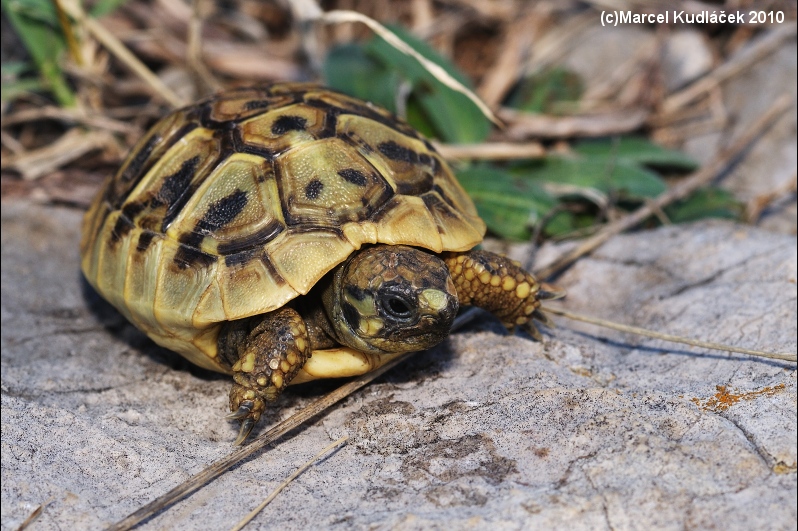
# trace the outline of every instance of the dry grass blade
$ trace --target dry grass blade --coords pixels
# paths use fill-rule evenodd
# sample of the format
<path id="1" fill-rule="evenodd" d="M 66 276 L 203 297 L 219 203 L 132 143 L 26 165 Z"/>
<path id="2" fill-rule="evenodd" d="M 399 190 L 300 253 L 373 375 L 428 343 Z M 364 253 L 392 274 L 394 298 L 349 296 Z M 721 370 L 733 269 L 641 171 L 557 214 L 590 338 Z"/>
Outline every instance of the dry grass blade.
<path id="1" fill-rule="evenodd" d="M 501 47 L 502 51 L 496 62 L 486 73 L 478 89 L 478 93 L 487 104 L 495 107 L 499 105 L 513 85 L 517 82 L 521 64 L 529 50 L 534 36 L 539 31 L 537 21 L 542 18 L 536 10 L 529 14 L 511 22 L 506 30 Z"/>
<path id="2" fill-rule="evenodd" d="M 796 362 L 796 353 L 770 353 L 762 351 L 703 341 L 658 332 L 575 313 L 560 309 L 546 307 L 545 311 L 549 313 L 611 329 L 657 339 L 715 350 L 732 352 L 785 361 Z"/>
<path id="3" fill-rule="evenodd" d="M 56 141 L 42 148 L 4 157 L 0 165 L 4 169 L 13 169 L 19 172 L 25 180 L 35 180 L 92 151 L 106 148 L 115 149 L 115 141 L 110 132 L 97 130 L 88 132 L 78 129 L 71 129 Z"/>
<path id="4" fill-rule="evenodd" d="M 780 98 L 753 124 L 747 129 L 746 133 L 734 143 L 711 163 L 634 212 L 615 222 L 609 224 L 595 234 L 542 270 L 535 273 L 541 278 L 545 279 L 568 266 L 581 257 L 595 250 L 614 236 L 639 224 L 657 211 L 674 202 L 685 198 L 700 187 L 705 186 L 734 163 L 756 139 L 793 105 L 790 95 L 785 95 Z"/>
<path id="5" fill-rule="evenodd" d="M 2 128 L 16 124 L 47 119 L 56 120 L 67 123 L 77 123 L 97 128 L 125 134 L 136 133 L 140 132 L 137 126 L 97 114 L 89 115 L 83 109 L 73 108 L 63 108 L 51 106 L 46 106 L 22 110 L 3 117 Z"/>
<path id="6" fill-rule="evenodd" d="M 332 451 L 343 445 L 347 440 L 349 436 L 344 436 L 330 444 L 305 463 L 281 483 L 257 508 L 252 511 L 230 530 L 233 531 L 240 531 L 251 521 L 286 487 L 294 480 L 327 453 Z"/>
<path id="7" fill-rule="evenodd" d="M 324 23 L 362 22 L 392 46 L 401 52 L 414 58 L 439 81 L 451 89 L 468 97 L 480 110 L 483 114 L 495 124 L 499 126 L 504 125 L 481 99 L 474 93 L 454 78 L 440 66 L 427 59 L 417 52 L 384 26 L 371 18 L 353 11 L 341 10 L 334 10 L 322 14 L 320 18 Z"/>
<path id="8" fill-rule="evenodd" d="M 22 143 L 21 143 L 15 138 L 4 130 L 0 129 L 0 143 L 2 143 L 2 146 L 8 149 L 12 154 L 17 155 L 25 152 L 26 150 Z"/>
<path id="9" fill-rule="evenodd" d="M 44 508 L 55 498 L 51 498 L 51 499 L 41 504 L 37 507 L 33 511 L 20 525 L 15 531 L 22 531 L 26 529 L 38 519 L 42 515 Z"/>
<path id="10" fill-rule="evenodd" d="M 748 202 L 744 215 L 746 222 L 753 224 L 757 222 L 762 214 L 770 205 L 791 194 L 795 194 L 798 189 L 798 177 L 794 172 L 792 177 L 782 185 L 771 191 L 764 194 L 759 195 Z"/>
<path id="11" fill-rule="evenodd" d="M 542 158 L 547 154 L 546 150 L 539 142 L 521 143 L 508 143 L 458 144 L 446 144 L 434 143 L 435 148 L 446 160 L 459 159 L 498 160 L 508 160 Z"/>
<path id="12" fill-rule="evenodd" d="M 174 107 L 181 107 L 187 103 L 168 87 L 115 36 L 97 21 L 86 15 L 79 3 L 73 0 L 63 0 L 60 5 L 96 39 L 124 64 L 149 85 L 153 91 Z"/>
<path id="13" fill-rule="evenodd" d="M 539 138 L 568 138 L 584 136 L 604 136 L 631 132 L 638 129 L 645 124 L 650 112 L 644 109 L 630 110 L 622 110 L 614 112 L 601 114 L 563 117 L 534 114 L 507 108 L 502 108 L 499 112 L 499 117 L 507 123 L 505 135 L 512 139 Z"/>
<path id="14" fill-rule="evenodd" d="M 195 84 L 200 87 L 199 93 L 212 93 L 220 90 L 222 86 L 207 67 L 202 58 L 202 43 L 203 9 L 204 5 L 202 0 L 193 0 L 192 15 L 188 25 L 187 52 L 187 62 L 193 73 L 195 78 Z"/>

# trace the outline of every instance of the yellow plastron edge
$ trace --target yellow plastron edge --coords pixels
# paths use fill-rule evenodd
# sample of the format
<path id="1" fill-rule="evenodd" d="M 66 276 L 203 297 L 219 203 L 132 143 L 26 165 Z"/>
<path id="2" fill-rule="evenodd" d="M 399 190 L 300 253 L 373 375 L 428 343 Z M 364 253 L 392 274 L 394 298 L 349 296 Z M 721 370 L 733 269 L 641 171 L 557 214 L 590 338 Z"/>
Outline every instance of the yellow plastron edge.
<path id="1" fill-rule="evenodd" d="M 291 385 L 319 379 L 348 377 L 361 375 L 372 371 L 391 361 L 402 354 L 391 354 L 383 355 L 360 352 L 350 348 L 338 348 L 334 349 L 313 351 L 312 356 L 304 365 L 295 378 L 291 380 Z"/>

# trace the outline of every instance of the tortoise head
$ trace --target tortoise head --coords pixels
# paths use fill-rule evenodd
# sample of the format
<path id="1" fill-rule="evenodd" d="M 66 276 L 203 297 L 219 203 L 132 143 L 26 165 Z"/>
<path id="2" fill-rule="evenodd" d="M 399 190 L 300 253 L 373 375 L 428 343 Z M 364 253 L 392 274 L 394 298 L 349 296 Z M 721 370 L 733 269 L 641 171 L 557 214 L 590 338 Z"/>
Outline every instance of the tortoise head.
<path id="1" fill-rule="evenodd" d="M 341 343 L 360 351 L 376 353 L 394 353 L 426 349 L 439 343 L 447 336 L 459 306 L 456 290 L 445 263 L 434 255 L 408 246 L 378 245 L 361 250 L 339 266 L 323 297 L 327 314 Z"/>

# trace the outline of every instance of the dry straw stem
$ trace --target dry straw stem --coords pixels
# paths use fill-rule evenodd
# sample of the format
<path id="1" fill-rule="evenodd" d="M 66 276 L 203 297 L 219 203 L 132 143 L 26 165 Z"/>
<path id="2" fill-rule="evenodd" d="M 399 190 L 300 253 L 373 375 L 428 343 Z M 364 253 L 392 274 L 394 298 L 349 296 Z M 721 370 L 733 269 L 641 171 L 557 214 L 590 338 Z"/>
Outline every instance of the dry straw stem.
<path id="1" fill-rule="evenodd" d="M 309 468 L 326 454 L 336 449 L 344 444 L 347 440 L 349 436 L 344 436 L 330 444 L 323 449 L 299 468 L 278 486 L 257 508 L 252 511 L 230 530 L 233 531 L 240 531 L 251 521 L 286 487 L 301 474 Z"/>
<path id="2" fill-rule="evenodd" d="M 24 180 L 35 180 L 92 151 L 99 149 L 114 149 L 116 145 L 113 136 L 108 131 L 96 130 L 87 132 L 79 129 L 71 129 L 56 141 L 39 149 L 23 152 L 4 157 L 0 163 L 1 169 L 12 168 L 19 172 Z"/>
<path id="3" fill-rule="evenodd" d="M 614 236 L 634 227 L 645 220 L 657 211 L 674 202 L 685 198 L 699 188 L 707 185 L 720 174 L 738 161 L 745 151 L 773 122 L 784 114 L 793 104 L 791 97 L 785 94 L 776 101 L 741 137 L 709 164 L 694 174 L 627 216 L 615 222 L 611 223 L 545 268 L 535 273 L 540 278 L 545 279 L 567 267 L 581 257 L 592 252 Z"/>
<path id="4" fill-rule="evenodd" d="M 796 353 L 773 353 L 698 340 L 652 331 L 646 329 L 570 312 L 566 310 L 545 307 L 546 312 L 572 319 L 620 331 L 667 341 L 710 349 L 746 354 L 765 358 L 796 362 Z"/>
<path id="5" fill-rule="evenodd" d="M 556 25 L 556 30 L 548 32 L 535 42 L 532 54 L 524 66 L 524 74 L 529 75 L 555 63 L 581 41 L 591 28 L 595 28 L 599 19 L 598 14 L 587 10 L 584 14 L 575 16 L 567 20 L 561 25 Z"/>
<path id="6" fill-rule="evenodd" d="M 88 114 L 84 109 L 76 108 L 64 108 L 49 106 L 26 109 L 3 117 L 2 122 L 2 127 L 23 123 L 47 119 L 70 123 L 77 123 L 96 128 L 125 134 L 138 133 L 139 127 L 98 114 Z"/>
<path id="7" fill-rule="evenodd" d="M 753 224 L 757 222 L 765 209 L 767 209 L 770 205 L 791 194 L 795 194 L 798 189 L 798 176 L 794 172 L 792 177 L 787 181 L 773 190 L 764 194 L 762 194 L 750 200 L 746 206 L 744 218 L 749 223 Z"/>
<path id="8" fill-rule="evenodd" d="M 25 152 L 26 150 L 23 144 L 21 143 L 12 136 L 5 131 L 0 128 L 0 143 L 2 143 L 2 146 L 8 149 L 12 154 L 17 155 Z"/>
<path id="9" fill-rule="evenodd" d="M 204 4 L 203 0 L 193 0 L 192 13 L 188 26 L 188 32 L 186 56 L 187 62 L 194 74 L 196 84 L 200 86 L 199 92 L 203 93 L 210 92 L 217 92 L 223 87 L 207 67 L 203 61 L 202 56 L 202 42 L 203 10 Z"/>
<path id="10" fill-rule="evenodd" d="M 570 116 L 560 117 L 535 114 L 508 108 L 501 108 L 498 113 L 500 118 L 508 124 L 505 132 L 506 136 L 512 139 L 522 139 L 531 137 L 542 138 L 569 138 L 585 136 L 605 136 L 631 132 L 640 128 L 645 124 L 649 116 L 649 111 L 642 109 L 627 109 L 591 115 Z"/>
<path id="11" fill-rule="evenodd" d="M 527 159 L 542 158 L 547 154 L 546 150 L 539 142 L 519 143 L 498 142 L 496 143 L 466 144 L 449 144 L 433 143 L 436 150 L 446 159 L 451 160 L 455 159 L 504 160 Z"/>
<path id="12" fill-rule="evenodd" d="M 529 50 L 539 27 L 538 21 L 542 21 L 541 13 L 534 9 L 533 11 L 515 20 L 510 21 L 506 29 L 501 46 L 502 52 L 495 63 L 486 73 L 477 91 L 485 103 L 494 107 L 499 105 L 507 93 L 517 81 L 521 64 Z"/>
<path id="13" fill-rule="evenodd" d="M 167 86 L 116 37 L 97 21 L 86 15 L 78 2 L 74 0 L 59 0 L 60 6 L 73 18 L 80 24 L 96 39 L 124 64 L 151 87 L 154 92 L 175 108 L 183 106 L 187 103 Z"/>
<path id="14" fill-rule="evenodd" d="M 16 531 L 22 531 L 28 528 L 32 524 L 40 517 L 43 512 L 44 508 L 52 502 L 56 498 L 51 498 L 37 507 L 19 526 Z"/>

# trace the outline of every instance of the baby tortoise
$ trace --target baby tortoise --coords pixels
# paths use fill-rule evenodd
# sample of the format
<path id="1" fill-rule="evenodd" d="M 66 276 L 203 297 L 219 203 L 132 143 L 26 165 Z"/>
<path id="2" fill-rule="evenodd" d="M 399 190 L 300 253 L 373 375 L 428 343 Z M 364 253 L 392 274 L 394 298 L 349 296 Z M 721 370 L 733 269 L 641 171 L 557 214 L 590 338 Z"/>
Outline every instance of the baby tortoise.
<path id="1" fill-rule="evenodd" d="M 233 375 L 229 417 L 243 421 L 237 443 L 243 442 L 264 410 L 287 385 L 316 379 L 357 375 L 372 371 L 398 354 L 433 347 L 446 337 L 460 305 L 476 305 L 497 315 L 508 328 L 523 325 L 538 337 L 532 318 L 548 323 L 539 302 L 561 294 L 543 289 L 533 276 L 505 257 L 473 249 L 483 238 L 486 226 L 444 160 L 420 134 L 384 109 L 313 84 L 279 84 L 225 92 L 167 115 L 141 139 L 118 171 L 102 188 L 84 218 L 81 247 L 83 273 L 95 289 L 150 338 L 200 366 Z"/>

